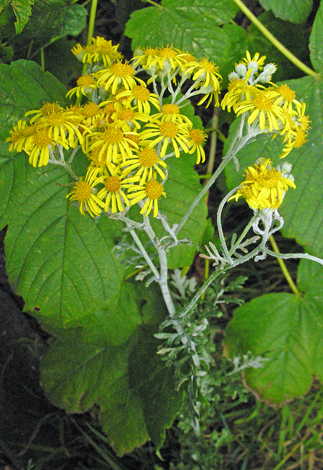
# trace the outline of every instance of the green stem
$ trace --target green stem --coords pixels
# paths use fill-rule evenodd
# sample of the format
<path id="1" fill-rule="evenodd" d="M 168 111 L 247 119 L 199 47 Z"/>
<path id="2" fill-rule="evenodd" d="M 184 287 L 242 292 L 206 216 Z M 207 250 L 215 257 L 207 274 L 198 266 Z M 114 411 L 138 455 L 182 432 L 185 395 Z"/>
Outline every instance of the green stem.
<path id="1" fill-rule="evenodd" d="M 280 258 L 276 258 L 284 275 L 292 291 L 299 297 L 300 293 L 291 276 L 286 266 L 284 261 Z M 278 247 L 273 236 L 274 235 L 270 235 L 269 240 L 272 246 L 275 253 L 280 254 L 279 248 Z"/>
<path id="2" fill-rule="evenodd" d="M 280 43 L 256 17 L 247 7 L 241 0 L 233 0 L 240 9 L 271 43 L 296 66 L 306 74 L 314 77 L 318 79 L 320 75 L 308 67 L 302 62 L 285 47 Z"/>
<path id="3" fill-rule="evenodd" d="M 159 4 L 155 2 L 152 0 L 145 0 L 146 2 L 147 3 L 148 3 L 160 9 L 163 9 L 163 7 Z"/>
<path id="4" fill-rule="evenodd" d="M 41 58 L 41 67 L 44 72 L 45 70 L 45 61 L 44 48 L 41 48 L 40 52 Z"/>
<path id="5" fill-rule="evenodd" d="M 92 38 L 93 36 L 95 23 L 96 15 L 98 0 L 92 0 L 91 5 L 90 15 L 89 22 L 88 30 L 87 45 L 91 45 L 92 43 Z"/>
<path id="6" fill-rule="evenodd" d="M 130 234 L 131 234 L 135 242 L 143 256 L 147 263 L 150 268 L 155 276 L 157 281 L 159 282 L 160 276 L 156 268 L 152 262 L 144 247 L 141 242 L 139 238 L 134 230 L 130 230 Z"/>

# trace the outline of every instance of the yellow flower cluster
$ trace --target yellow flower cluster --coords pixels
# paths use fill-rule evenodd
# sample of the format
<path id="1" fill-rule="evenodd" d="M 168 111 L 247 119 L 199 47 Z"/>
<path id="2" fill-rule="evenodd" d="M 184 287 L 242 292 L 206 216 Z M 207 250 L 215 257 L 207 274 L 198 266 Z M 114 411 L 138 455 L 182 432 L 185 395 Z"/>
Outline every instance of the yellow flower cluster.
<path id="1" fill-rule="evenodd" d="M 261 158 L 256 162 L 254 166 L 249 166 L 246 170 L 245 180 L 241 184 L 241 188 L 230 198 L 227 200 L 235 199 L 236 201 L 241 197 L 245 198 L 249 206 L 253 209 L 257 209 L 261 210 L 267 208 L 276 209 L 280 206 L 289 187 L 296 188 L 292 175 L 285 172 L 283 168 L 273 168 L 271 160 Z"/>
<path id="2" fill-rule="evenodd" d="M 89 100 L 84 104 L 62 108 L 56 103 L 45 103 L 40 109 L 26 112 L 27 120 L 20 120 L 9 133 L 9 150 L 15 152 L 25 151 L 29 156 L 29 161 L 34 167 L 46 165 L 50 162 L 57 163 L 64 157 L 63 149 L 81 149 L 90 161 L 85 176 L 78 178 L 67 197 L 78 204 L 81 214 L 88 212 L 93 218 L 104 212 L 120 213 L 138 202 L 141 207 L 140 213 L 146 216 L 151 212 L 155 218 L 158 214 L 158 199 L 166 196 L 163 185 L 167 179 L 167 165 L 165 160 L 174 155 L 179 158 L 181 152 L 191 154 L 197 151 L 197 163 L 205 160 L 203 145 L 206 137 L 203 131 L 193 127 L 191 120 L 181 113 L 181 106 L 173 102 L 162 104 L 160 97 L 149 90 L 146 83 L 136 76 L 141 67 L 146 67 L 148 63 L 135 57 L 131 63 L 123 61 L 117 47 L 102 38 L 95 38 L 91 46 L 74 46 L 73 53 L 95 71 L 80 77 L 75 88 L 66 93 L 69 98 L 75 95 L 80 102 L 84 96 Z M 220 89 L 216 67 L 205 59 L 199 61 L 171 47 L 157 50 L 149 59 L 150 66 L 160 70 L 164 67 L 176 68 L 180 77 L 186 75 L 194 81 L 193 92 L 203 94 L 202 102 L 217 97 Z"/>
<path id="3" fill-rule="evenodd" d="M 248 113 L 248 119 L 247 121 L 249 125 L 257 125 L 262 131 L 274 133 L 274 137 L 279 134 L 285 146 L 281 155 L 281 158 L 285 157 L 294 147 L 297 148 L 305 144 L 310 122 L 308 116 L 305 116 L 306 103 L 300 103 L 296 98 L 295 92 L 285 84 L 278 86 L 271 82 L 271 77 L 277 67 L 273 64 L 268 64 L 263 67 L 265 56 L 260 57 L 257 53 L 252 59 L 248 51 L 247 57 L 243 59 L 241 63 L 237 65 L 235 71 L 229 76 L 230 80 L 228 90 L 221 103 L 223 109 L 227 108 L 229 112 L 233 110 L 238 116 L 244 113 Z M 263 86 L 261 83 L 269 83 L 268 87 Z"/>

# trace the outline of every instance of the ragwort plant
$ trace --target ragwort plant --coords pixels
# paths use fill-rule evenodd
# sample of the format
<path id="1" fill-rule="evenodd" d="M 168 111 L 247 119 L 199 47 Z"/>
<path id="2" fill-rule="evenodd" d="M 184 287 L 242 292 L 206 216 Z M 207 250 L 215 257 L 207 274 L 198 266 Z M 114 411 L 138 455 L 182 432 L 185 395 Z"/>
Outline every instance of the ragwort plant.
<path id="1" fill-rule="evenodd" d="M 68 173 L 69 184 L 55 183 L 66 191 L 77 233 L 90 229 L 91 225 L 98 227 L 103 238 L 114 234 L 114 248 L 106 274 L 113 277 L 114 265 L 126 266 L 126 277 L 136 281 L 120 282 L 112 299 L 94 299 L 95 311 L 81 304 L 78 316 L 73 313 L 73 294 L 64 308 L 67 316 L 59 321 L 45 305 L 51 295 L 44 289 L 29 301 L 44 323 L 58 338 L 43 361 L 43 384 L 53 402 L 73 412 L 85 411 L 98 401 L 103 426 L 113 447 L 121 454 L 151 438 L 160 447 L 165 431 L 181 407 L 183 390 L 187 391 L 192 413 L 198 417 L 199 378 L 207 373 L 210 356 L 204 342 L 211 339 L 207 316 L 200 307 L 199 300 L 212 285 L 216 286 L 212 299 L 214 307 L 223 301 L 223 294 L 231 288 L 220 281 L 232 269 L 252 259 L 257 261 L 269 255 L 280 258 L 303 258 L 323 264 L 322 260 L 308 254 L 279 254 L 267 247 L 268 239 L 285 224 L 279 209 L 288 190 L 296 187 L 292 173 L 292 165 L 284 160 L 275 167 L 270 158 L 259 158 L 245 170 L 245 179 L 224 197 L 217 210 L 218 247 L 210 240 L 202 257 L 212 262 L 214 269 L 201 287 L 176 272 L 170 276 L 168 267 L 174 268 L 173 253 L 185 253 L 185 247 L 194 252 L 198 248 L 196 240 L 184 235 L 187 223 L 202 236 L 205 229 L 197 226 L 206 213 L 203 198 L 230 161 L 239 169 L 239 151 L 263 135 L 282 140 L 284 147 L 280 157 L 284 158 L 306 142 L 310 126 L 305 103 L 297 100 L 295 92 L 287 85 L 271 82 L 276 66 L 258 53 L 251 55 L 248 51 L 230 75 L 228 91 L 220 103 L 221 76 L 217 66 L 206 58 L 198 59 L 188 52 L 170 46 L 138 49 L 130 61 L 125 61 L 117 46 L 101 37 L 95 37 L 90 45 L 73 47 L 72 52 L 84 65 L 83 74 L 66 97 L 77 101 L 64 107 L 55 102 L 45 102 L 40 109 L 29 110 L 14 126 L 7 139 L 10 151 L 27 154 L 29 163 L 34 169 L 59 168 Z M 174 216 L 166 205 L 168 198 L 176 200 L 172 179 L 181 160 L 196 155 L 196 165 L 205 161 L 204 145 L 206 133 L 194 124 L 186 111 L 191 97 L 198 96 L 198 105 L 219 106 L 235 113 L 239 120 L 237 130 L 221 163 L 198 194 L 189 191 L 193 166 L 180 179 L 191 195 L 179 199 L 184 207 Z M 224 237 L 221 218 L 224 206 L 244 198 L 253 213 L 241 234 Z M 248 351 L 243 367 L 262 368 L 269 359 Z M 70 293 L 83 290 L 77 284 L 87 282 L 86 276 L 66 278 L 66 288 Z M 102 253 L 91 253 L 93 266 L 102 262 Z M 38 269 L 35 276 L 46 276 L 46 261 Z M 157 303 L 161 313 L 152 319 Z M 172 366 L 164 376 L 164 364 Z M 71 255 L 67 262 L 73 265 L 75 259 Z M 97 278 L 95 282 L 104 284 L 104 280 Z M 155 363 L 157 343 L 159 356 Z M 189 167 L 180 166 L 179 173 Z M 234 360 L 238 371 L 240 361 Z M 161 296 L 154 288 L 159 285 Z M 92 270 L 92 263 L 84 269 Z"/>

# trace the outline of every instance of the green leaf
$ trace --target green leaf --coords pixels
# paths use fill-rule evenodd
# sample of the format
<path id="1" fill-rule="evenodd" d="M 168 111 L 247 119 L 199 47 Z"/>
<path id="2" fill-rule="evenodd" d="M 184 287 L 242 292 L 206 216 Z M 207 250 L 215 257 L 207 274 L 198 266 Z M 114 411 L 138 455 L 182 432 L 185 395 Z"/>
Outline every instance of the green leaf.
<path id="1" fill-rule="evenodd" d="M 322 189 L 323 169 L 321 159 L 321 152 L 322 146 L 321 131 L 323 123 L 322 112 L 322 96 L 323 90 L 322 83 L 311 77 L 304 78 L 285 82 L 289 87 L 296 91 L 297 99 L 307 103 L 306 112 L 311 118 L 311 127 L 308 137 L 308 142 L 298 149 L 293 149 L 285 160 L 293 164 L 292 173 L 295 179 L 296 190 L 292 189 L 287 193 L 283 203 L 279 209 L 280 214 L 284 217 L 285 222 L 282 232 L 284 236 L 295 239 L 300 244 L 306 246 L 306 251 L 319 257 L 323 255 L 323 227 L 321 222 L 323 217 L 323 193 Z M 238 174 L 231 163 L 225 168 L 228 188 L 232 189 L 243 181 L 244 169 L 253 164 L 260 157 L 272 159 L 275 165 L 285 162 L 278 157 L 283 147 L 279 137 L 273 140 L 268 136 L 259 136 L 256 141 L 243 148 L 239 153 L 240 170 Z M 237 125 L 236 121 L 232 126 L 232 136 Z M 231 139 L 227 140 L 225 148 L 229 145 Z M 228 204 L 236 204 L 234 201 Z"/>
<path id="2" fill-rule="evenodd" d="M 312 9 L 313 0 L 259 0 L 261 5 L 267 10 L 271 9 L 276 17 L 295 23 L 300 23 L 305 22 Z"/>
<path id="3" fill-rule="evenodd" d="M 309 46 L 311 59 L 312 64 L 315 70 L 318 72 L 322 71 L 323 63 L 323 49 L 322 45 L 323 37 L 323 4 L 321 3 L 316 14 L 314 22 L 311 33 Z"/>
<path id="4" fill-rule="evenodd" d="M 8 150 L 9 145 L 4 141 L 9 135 L 9 130 L 16 124 L 18 120 L 23 118 L 25 113 L 32 109 L 38 109 L 42 106 L 44 102 L 57 102 L 61 105 L 64 105 L 65 101 L 66 88 L 51 74 L 42 70 L 39 65 L 31 61 L 20 60 L 8 65 L 0 64 L 0 152 L 1 156 L 13 156 Z M 2 196 L 5 193 L 1 192 Z"/>
<path id="5" fill-rule="evenodd" d="M 13 189 L 15 196 L 8 206 L 9 227 L 6 237 L 6 255 L 8 276 L 15 290 L 24 297 L 26 309 L 32 310 L 36 305 L 40 310 L 39 315 L 45 323 L 53 327 L 65 327 L 115 297 L 121 282 L 124 269 L 111 253 L 116 235 L 112 220 L 102 217 L 96 225 L 90 216 L 83 217 L 76 207 L 70 206 L 65 197 L 70 188 L 66 186 L 69 177 L 62 168 L 48 167 L 36 170 L 28 164 L 22 186 L 18 178 L 14 180 L 17 187 Z"/>
<path id="6" fill-rule="evenodd" d="M 100 406 L 100 420 L 110 443 L 119 455 L 130 451 L 135 447 L 141 445 L 151 438 L 159 448 L 163 441 L 166 427 L 170 426 L 182 405 L 182 393 L 174 391 L 173 370 L 167 367 L 157 354 L 157 340 L 152 336 L 157 327 L 137 326 L 130 338 L 121 327 L 114 330 L 115 342 L 97 345 L 85 339 L 81 329 L 66 330 L 62 332 L 41 361 L 42 375 L 42 383 L 48 396 L 56 405 L 64 408 L 71 412 L 85 412 L 96 403 Z M 128 322 L 128 315 L 124 308 L 117 308 L 114 315 L 119 318 L 116 322 Z M 105 317 L 101 315 L 101 327 L 109 329 L 110 316 Z M 148 289 L 141 289 L 142 300 L 147 295 Z M 160 302 L 160 293 L 155 293 L 154 298 L 155 302 Z M 128 296 L 132 286 L 125 287 Z M 150 288 L 149 296 L 156 290 Z"/>
<path id="7" fill-rule="evenodd" d="M 55 40 L 69 35 L 78 36 L 86 25 L 87 11 L 83 6 L 74 4 L 61 0 L 38 0 L 33 7 L 33 15 L 21 34 L 13 39 L 13 43 L 16 51 L 16 55 L 20 58 L 27 57 L 28 52 L 28 58 L 32 58 L 38 53 L 41 48 L 45 47 Z"/>
<path id="8" fill-rule="evenodd" d="M 305 394 L 311 385 L 314 374 L 322 381 L 323 375 L 322 347 L 323 341 L 322 329 L 323 323 L 323 299 L 321 287 L 323 280 L 323 268 L 319 264 L 305 260 L 301 260 L 298 273 L 299 281 L 298 288 L 302 290 L 303 295 L 298 297 L 287 293 L 263 295 L 249 302 L 238 308 L 226 331 L 225 342 L 225 347 L 231 358 L 245 354 L 249 351 L 255 356 L 259 355 L 270 360 L 264 362 L 262 368 L 256 369 L 247 368 L 245 375 L 248 383 L 265 400 L 277 404 Z"/>
<path id="9" fill-rule="evenodd" d="M 20 34 L 28 21 L 32 11 L 31 7 L 34 3 L 34 0 L 14 0 L 16 1 L 11 1 L 11 3 L 16 19 L 15 27 L 16 31 L 16 34 Z"/>
<path id="10" fill-rule="evenodd" d="M 228 23 L 236 14 L 238 9 L 232 0 L 224 0 L 215 2 L 211 0 L 188 0 L 164 0 L 160 8 L 150 7 L 134 12 L 127 24 L 125 34 L 133 39 L 131 48 L 164 46 L 170 44 L 179 49 L 188 51 L 198 57 L 208 57 L 216 62 L 221 67 L 230 55 L 230 37 L 218 26 Z"/>

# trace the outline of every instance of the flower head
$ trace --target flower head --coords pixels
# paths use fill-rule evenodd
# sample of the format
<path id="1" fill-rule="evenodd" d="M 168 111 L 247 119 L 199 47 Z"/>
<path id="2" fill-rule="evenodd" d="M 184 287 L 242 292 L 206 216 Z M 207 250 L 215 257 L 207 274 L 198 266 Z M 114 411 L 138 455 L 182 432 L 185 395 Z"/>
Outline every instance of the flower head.
<path id="1" fill-rule="evenodd" d="M 276 209 L 280 206 L 289 187 L 296 188 L 292 175 L 283 170 L 285 168 L 273 168 L 271 159 L 266 159 L 260 158 L 253 166 L 249 166 L 246 170 L 245 181 L 241 182 L 241 187 L 236 194 L 229 198 L 229 200 L 234 199 L 237 201 L 240 197 L 244 197 L 249 206 L 253 209 L 266 209 L 264 208 Z M 288 169 L 290 170 L 291 166 L 289 164 Z"/>
<path id="2" fill-rule="evenodd" d="M 76 201 L 79 206 L 79 210 L 82 215 L 85 215 L 85 211 L 89 213 L 91 217 L 97 216 L 101 214 L 104 203 L 99 199 L 95 193 L 96 191 L 95 186 L 97 183 L 95 180 L 93 173 L 89 179 L 87 174 L 85 181 L 80 176 L 79 181 L 74 184 L 73 189 L 66 197 L 70 199 L 70 201 Z"/>
<path id="3" fill-rule="evenodd" d="M 140 79 L 134 76 L 135 74 L 135 69 L 129 62 L 123 63 L 119 61 L 114 63 L 108 67 L 96 73 L 95 76 L 98 80 L 98 86 L 103 88 L 107 91 L 111 91 L 112 95 L 115 95 L 118 90 L 123 86 L 127 91 L 137 86 L 138 83 L 144 85 L 146 84 Z"/>
<path id="4" fill-rule="evenodd" d="M 189 129 L 186 123 L 177 123 L 169 121 L 161 122 L 159 119 L 146 125 L 147 129 L 140 133 L 140 137 L 144 140 L 150 140 L 149 147 L 155 147 L 160 141 L 162 144 L 160 155 L 161 159 L 165 156 L 168 145 L 172 145 L 177 159 L 180 155 L 180 147 L 184 152 L 188 153 L 188 138 L 187 136 Z"/>
<path id="5" fill-rule="evenodd" d="M 142 84 L 136 86 L 130 90 L 126 90 L 121 92 L 117 94 L 116 98 L 119 99 L 127 98 L 130 104 L 137 107 L 140 114 L 141 113 L 150 114 L 151 108 L 150 104 L 159 110 L 160 108 L 158 97 L 156 94 L 150 92 L 146 86 Z"/>
<path id="6" fill-rule="evenodd" d="M 114 167 L 110 164 L 109 171 L 105 170 L 103 175 L 102 175 L 96 180 L 96 184 L 103 183 L 104 187 L 98 192 L 97 197 L 102 200 L 106 199 L 105 200 L 104 209 L 107 213 L 111 210 L 112 213 L 122 212 L 125 210 L 124 205 L 129 208 L 130 204 L 126 195 L 122 189 L 130 186 L 125 177 L 120 171 L 119 167 Z"/>
<path id="7" fill-rule="evenodd" d="M 159 158 L 154 148 L 144 147 L 139 150 L 138 155 L 134 155 L 133 158 L 127 160 L 120 165 L 121 168 L 124 168 L 124 175 L 128 175 L 129 173 L 134 172 L 134 177 L 140 177 L 140 185 L 143 185 L 147 180 L 151 180 L 153 177 L 153 170 L 156 170 L 160 177 L 164 180 L 167 178 L 164 172 L 160 167 L 166 168 L 167 166 L 165 162 Z"/>
<path id="8" fill-rule="evenodd" d="M 142 200 L 147 199 L 146 200 L 139 214 L 144 214 L 146 217 L 153 209 L 153 217 L 157 217 L 158 213 L 158 201 L 162 196 L 166 197 L 166 193 L 164 191 L 163 185 L 156 180 L 156 174 L 154 174 L 154 179 L 150 180 L 144 185 L 135 185 L 129 188 L 127 197 L 131 200 L 131 205 L 134 205 Z"/>
<path id="9" fill-rule="evenodd" d="M 102 37 L 92 38 L 92 44 L 83 47 L 79 44 L 72 48 L 72 52 L 78 59 L 84 63 L 95 64 L 102 65 L 106 67 L 110 65 L 114 61 L 119 60 L 123 58 L 122 54 L 118 50 L 118 45 L 112 47 L 112 42 L 106 40 Z"/>

